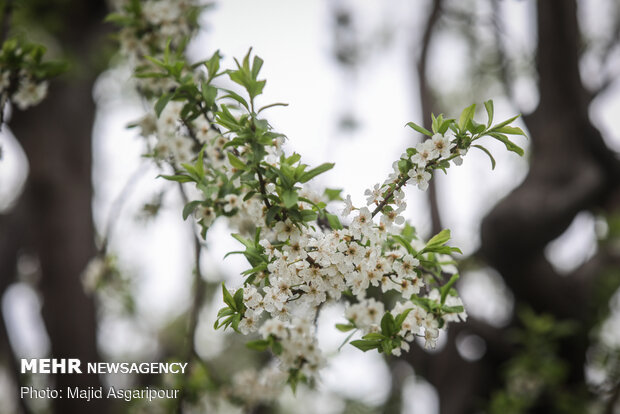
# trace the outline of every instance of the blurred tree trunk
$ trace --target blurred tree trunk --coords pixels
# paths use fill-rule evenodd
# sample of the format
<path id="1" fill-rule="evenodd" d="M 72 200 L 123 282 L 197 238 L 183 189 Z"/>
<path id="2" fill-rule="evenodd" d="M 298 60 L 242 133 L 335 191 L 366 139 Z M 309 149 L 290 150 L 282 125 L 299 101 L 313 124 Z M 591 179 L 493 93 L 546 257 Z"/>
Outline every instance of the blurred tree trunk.
<path id="1" fill-rule="evenodd" d="M 481 228 L 481 256 L 500 273 L 514 294 L 516 304 L 529 304 L 535 311 L 550 313 L 558 320 L 572 319 L 580 323 L 579 332 L 560 343 L 560 356 L 571 366 L 567 386 L 576 392 L 585 386 L 584 367 L 591 320 L 591 288 L 598 271 L 612 259 L 604 251 L 568 276 L 559 275 L 545 258 L 544 252 L 546 245 L 565 231 L 580 211 L 620 211 L 620 164 L 615 154 L 606 147 L 600 133 L 592 124 L 587 113 L 591 98 L 581 82 L 579 67 L 580 34 L 575 0 L 545 0 L 536 3 L 538 19 L 537 67 L 539 78 L 540 102 L 535 112 L 524 118 L 530 132 L 532 143 L 530 171 L 523 183 L 495 206 L 484 219 Z M 439 353 L 429 354 L 417 348 L 406 357 L 416 370 L 438 389 L 441 414 L 475 413 L 487 404 L 494 389 L 502 387 L 501 370 L 504 363 L 516 352 L 507 341 L 506 331 L 517 325 L 515 320 L 507 328 L 497 329 L 471 318 L 467 323 L 451 325 L 446 346 Z M 460 333 L 480 335 L 487 343 L 487 352 L 481 360 L 474 362 L 463 361 L 456 348 L 456 338 Z M 543 413 L 551 412 L 550 402 L 541 399 L 531 412 Z"/>
<path id="2" fill-rule="evenodd" d="M 47 22 L 52 12 L 59 29 L 54 35 L 72 64 L 71 70 L 60 80 L 51 83 L 48 97 L 38 106 L 24 112 L 16 112 L 11 120 L 10 127 L 25 151 L 29 162 L 29 176 L 17 208 L 0 222 L 0 267 L 3 287 L 8 286 L 15 274 L 15 262 L 20 251 L 31 254 L 39 260 L 41 277 L 38 287 L 43 300 L 42 315 L 51 343 L 52 358 L 79 358 L 84 364 L 89 361 L 98 361 L 96 313 L 93 298 L 86 295 L 82 287 L 80 276 L 86 265 L 95 252 L 91 207 L 92 195 L 91 170 L 91 138 L 95 112 L 92 90 L 98 72 L 92 63 L 101 52 L 104 29 L 102 23 L 106 8 L 104 0 L 86 1 L 68 1 L 31 2 L 23 7 L 31 7 L 30 13 Z M 95 413 L 107 412 L 107 403 L 105 399 L 87 404 L 79 400 L 63 398 L 53 400 L 54 412 L 59 414 L 84 412 Z M 55 375 L 55 387 L 66 391 L 67 386 L 97 387 L 101 384 L 97 375 Z"/>

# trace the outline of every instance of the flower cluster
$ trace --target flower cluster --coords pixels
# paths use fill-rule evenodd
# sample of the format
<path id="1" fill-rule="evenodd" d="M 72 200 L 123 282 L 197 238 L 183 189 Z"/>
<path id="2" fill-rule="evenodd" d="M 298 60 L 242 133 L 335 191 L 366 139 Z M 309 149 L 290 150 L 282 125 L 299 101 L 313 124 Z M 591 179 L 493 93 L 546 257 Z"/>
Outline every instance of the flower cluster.
<path id="1" fill-rule="evenodd" d="M 46 62 L 42 60 L 46 49 L 41 45 L 26 43 L 13 38 L 4 42 L 0 51 L 0 113 L 7 101 L 12 101 L 19 109 L 24 110 L 41 102 L 46 97 L 48 86 L 48 80 L 64 71 L 66 64 L 58 62 Z"/>
<path id="2" fill-rule="evenodd" d="M 136 43 L 146 42 L 135 57 L 157 48 L 157 57 L 144 58 L 150 63 L 148 71 L 138 67 L 138 77 L 154 80 L 145 96 L 155 98 L 154 111 L 135 124 L 152 143 L 152 155 L 171 164 L 176 172 L 163 178 L 194 186 L 196 196 L 184 206 L 183 218 L 195 217 L 204 238 L 217 217 L 226 217 L 244 249 L 230 254 L 242 254 L 249 263 L 242 285 L 233 291 L 222 285 L 224 306 L 218 313 L 215 327 L 230 327 L 243 334 L 259 337 L 246 344 L 254 350 L 269 350 L 278 358 L 280 371 L 293 387 L 299 382 L 312 383 L 326 362 L 317 345 L 315 322 L 325 302 L 344 300 L 347 304 L 339 330 L 361 335 L 350 343 L 363 351 L 373 350 L 398 356 L 417 337 L 423 338 L 426 347 L 434 347 L 441 329 L 467 316 L 454 287 L 458 275 L 451 254 L 461 250 L 447 245 L 451 234 L 446 229 L 425 242 L 419 239 L 401 215 L 407 209 L 403 187 L 409 184 L 424 190 L 436 169 L 446 171 L 452 161 L 456 166 L 471 147 L 487 150 L 474 142 L 486 135 L 501 141 L 513 152 L 523 152 L 505 136 L 523 132 L 510 124 L 516 117 L 493 126 L 493 102 L 484 103 L 488 117 L 487 125 L 474 122 L 475 104 L 464 110 L 458 121 L 432 116 L 432 132 L 411 122 L 408 126 L 430 138 L 407 150 L 394 165 L 394 171 L 383 183 L 366 190 L 367 206 L 355 207 L 349 195 L 343 200 L 339 190 L 312 191 L 308 183 L 334 166 L 328 162 L 313 168 L 301 162 L 300 154 L 287 154 L 282 147 L 285 137 L 273 131 L 268 121 L 260 116 L 264 110 L 280 104 L 256 106 L 266 82 L 258 77 L 264 61 L 250 52 L 233 69 L 221 70 L 219 53 L 198 64 L 190 65 L 183 56 L 183 40 L 156 41 L 136 28 L 165 24 L 161 14 L 169 0 L 159 0 L 139 5 L 131 1 L 115 19 L 123 24 Z M 271 373 L 241 375 L 236 382 L 254 391 L 244 397 L 249 400 L 272 382 L 266 379 Z M 244 90 L 243 94 L 217 86 L 219 76 L 226 76 Z M 343 207 L 340 215 L 333 213 L 337 202 Z M 167 86 L 157 92 L 159 81 Z M 182 27 L 177 34 L 187 33 Z"/>
<path id="3" fill-rule="evenodd" d="M 118 12 L 109 15 L 107 21 L 113 22 L 122 26 L 117 36 L 121 53 L 135 67 L 137 87 L 144 94 L 150 97 L 157 96 L 175 86 L 174 80 L 167 76 L 151 76 L 158 68 L 154 59 L 159 59 L 163 57 L 166 50 L 175 49 L 182 52 L 188 39 L 195 34 L 198 29 L 198 17 L 205 7 L 200 0 L 118 0 L 116 6 Z"/>
<path id="4" fill-rule="evenodd" d="M 424 130 L 430 138 L 405 152 L 386 181 L 366 191 L 367 207 L 354 207 L 349 196 L 343 201 L 338 191 L 328 189 L 321 195 L 307 187 L 310 180 L 334 166 L 328 163 L 309 170 L 298 154 L 287 156 L 282 149 L 283 136 L 272 131 L 267 121 L 257 116 L 264 108 L 255 109 L 255 97 L 259 95 L 265 83 L 257 78 L 262 62 L 257 56 L 251 62 L 249 53 L 234 71 L 219 72 L 219 56 L 216 52 L 205 64 L 207 79 L 212 80 L 224 73 L 246 89 L 250 101 L 234 92 L 217 88 L 208 83 L 190 86 L 185 84 L 160 100 L 159 116 L 141 129 L 157 137 L 156 153 L 169 157 L 181 171 L 164 178 L 183 183 L 194 183 L 200 197 L 186 204 L 183 217 L 194 216 L 205 234 L 218 216 L 226 216 L 238 233 L 232 234 L 246 249 L 235 253 L 243 254 L 251 266 L 244 274 L 244 284 L 233 293 L 223 286 L 225 307 L 220 310 L 216 327 L 229 326 L 244 334 L 258 333 L 262 338 L 247 343 L 253 349 L 270 350 L 279 358 L 281 370 L 287 374 L 289 383 L 312 382 L 325 361 L 317 346 L 314 324 L 323 303 L 345 299 L 348 303 L 345 316 L 348 322 L 337 327 L 343 331 L 359 331 L 363 337 L 350 343 L 365 351 L 372 349 L 398 356 L 417 337 L 423 338 L 427 347 L 435 346 L 440 329 L 445 329 L 448 323 L 464 319 L 466 314 L 453 286 L 459 277 L 450 254 L 460 250 L 446 245 L 451 234 L 444 230 L 425 243 L 417 239 L 412 228 L 405 224 L 401 213 L 407 208 L 403 188 L 408 183 L 423 189 L 435 169 L 446 169 L 480 137 L 494 133 L 507 125 L 480 127 L 473 120 L 473 106 L 466 110 L 459 123 L 439 117 L 433 119 L 433 132 Z M 335 201 L 345 204 L 340 217 L 330 211 Z M 386 295 L 399 299 L 387 310 Z M 182 138 L 189 144 L 169 145 Z M 493 106 L 487 103 L 490 118 Z"/>

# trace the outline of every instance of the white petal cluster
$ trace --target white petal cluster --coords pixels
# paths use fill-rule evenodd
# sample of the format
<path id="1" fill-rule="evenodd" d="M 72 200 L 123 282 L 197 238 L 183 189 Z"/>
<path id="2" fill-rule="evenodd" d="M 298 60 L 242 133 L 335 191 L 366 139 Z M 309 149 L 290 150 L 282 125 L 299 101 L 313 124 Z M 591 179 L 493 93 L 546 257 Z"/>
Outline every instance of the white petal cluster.
<path id="1" fill-rule="evenodd" d="M 140 12 L 138 15 L 130 14 L 125 16 L 135 22 L 119 31 L 118 38 L 121 53 L 135 67 L 140 67 L 143 72 L 158 72 L 157 66 L 145 56 L 161 59 L 169 41 L 174 48 L 185 37 L 190 36 L 196 32 L 198 28 L 197 24 L 187 19 L 192 9 L 198 10 L 202 7 L 200 0 L 148 0 L 141 2 Z M 138 89 L 144 92 L 159 95 L 175 86 L 174 81 L 167 77 L 142 77 L 135 79 Z M 127 0 L 117 2 L 116 8 L 123 16 L 127 11 L 125 7 Z"/>
<path id="2" fill-rule="evenodd" d="M 20 77 L 17 91 L 12 95 L 12 100 L 19 109 L 24 110 L 32 106 L 39 104 L 45 97 L 47 95 L 48 85 L 48 81 L 37 81 L 27 76 Z"/>
<path id="3" fill-rule="evenodd" d="M 236 397 L 241 399 L 249 405 L 253 405 L 262 402 L 267 402 L 272 401 L 278 397 L 285 385 L 288 376 L 275 366 L 270 366 L 260 371 L 250 369 L 244 370 L 236 374 L 233 378 L 233 385 L 232 392 Z"/>

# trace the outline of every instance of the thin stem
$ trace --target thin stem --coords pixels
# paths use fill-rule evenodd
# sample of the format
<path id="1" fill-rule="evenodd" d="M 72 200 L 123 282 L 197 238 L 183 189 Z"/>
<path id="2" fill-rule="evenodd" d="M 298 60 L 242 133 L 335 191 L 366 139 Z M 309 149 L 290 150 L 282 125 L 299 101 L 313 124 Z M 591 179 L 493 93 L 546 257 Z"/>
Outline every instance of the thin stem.
<path id="1" fill-rule="evenodd" d="M 199 314 L 205 299 L 207 285 L 203 277 L 201 269 L 201 259 L 202 245 L 200 239 L 196 234 L 192 224 L 192 232 L 194 243 L 194 254 L 195 268 L 193 282 L 194 294 L 189 313 L 188 327 L 186 339 L 186 347 L 184 360 L 189 362 L 193 359 L 201 360 L 195 347 L 195 336 L 199 320 Z M 180 395 L 177 401 L 177 406 L 176 410 L 177 414 L 183 414 L 183 402 L 185 398 L 186 388 L 192 368 L 188 367 L 184 374 L 183 382 L 180 391 Z M 182 199 L 185 204 L 189 201 L 181 182 L 179 186 Z"/>
<path id="2" fill-rule="evenodd" d="M 394 193 L 402 188 L 406 183 L 409 178 L 405 176 L 401 178 L 396 185 L 388 191 L 383 200 L 377 206 L 374 210 L 371 215 L 373 218 L 388 204 Z"/>
<path id="3" fill-rule="evenodd" d="M 260 171 L 260 169 L 257 165 L 256 172 L 259 181 L 260 191 L 265 205 L 269 210 L 271 207 L 271 205 L 268 199 L 268 197 L 266 191 L 266 187 L 264 179 Z"/>
<path id="4" fill-rule="evenodd" d="M 137 170 L 133 172 L 116 198 L 113 203 L 108 214 L 107 224 L 106 224 L 102 242 L 99 251 L 101 254 L 105 254 L 108 246 L 109 241 L 112 235 L 119 218 L 121 216 L 121 212 L 132 190 L 142 176 L 146 173 L 147 169 L 143 166 L 139 166 Z"/>

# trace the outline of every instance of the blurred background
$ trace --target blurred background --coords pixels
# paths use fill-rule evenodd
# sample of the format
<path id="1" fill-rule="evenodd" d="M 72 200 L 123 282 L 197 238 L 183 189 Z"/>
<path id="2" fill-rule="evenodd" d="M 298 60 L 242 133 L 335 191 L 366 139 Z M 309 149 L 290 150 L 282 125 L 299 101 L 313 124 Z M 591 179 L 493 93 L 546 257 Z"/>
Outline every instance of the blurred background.
<path id="1" fill-rule="evenodd" d="M 115 55 L 111 26 L 102 23 L 110 5 L 102 0 L 23 0 L 16 9 L 15 29 L 47 45 L 50 55 L 70 59 L 72 71 L 50 85 L 49 97 L 40 105 L 25 112 L 14 111 L 1 133 L 0 186 L 0 413 L 220 412 L 287 413 L 620 413 L 620 163 L 617 152 L 620 148 L 620 2 L 613 0 L 418 0 L 220 1 L 201 15 L 201 32 L 189 47 L 190 56 L 197 61 L 220 49 L 227 67 L 250 48 L 264 59 L 265 102 L 288 102 L 289 107 L 272 110 L 268 117 L 276 130 L 288 135 L 287 150 L 299 152 L 308 164 L 337 163 L 319 184 L 341 188 L 361 205 L 364 190 L 385 179 L 401 152 L 421 139 L 403 126 L 410 121 L 428 125 L 430 112 L 456 116 L 463 107 L 493 98 L 498 121 L 522 112 L 519 124 L 529 135 L 516 143 L 528 149 L 522 159 L 493 143 L 488 144 L 498 163 L 494 171 L 486 154 L 470 151 L 463 165 L 435 178 L 426 194 L 409 188 L 407 217 L 424 239 L 444 228 L 452 229 L 453 245 L 461 247 L 459 289 L 470 317 L 466 323 L 454 324 L 432 352 L 417 346 L 401 358 L 362 353 L 349 345 L 337 350 L 347 335 L 334 330 L 344 307 L 336 303 L 323 311 L 319 324 L 320 347 L 332 357 L 316 389 L 287 390 L 277 402 L 243 407 L 225 401 L 234 374 L 247 367 L 265 365 L 267 356 L 245 351 L 242 338 L 212 329 L 221 302 L 219 284 L 241 285 L 239 273 L 247 267 L 240 258 L 223 256 L 237 246 L 224 222 L 218 222 L 204 244 L 196 250 L 193 227 L 181 219 L 183 200 L 177 186 L 156 177 L 162 171 L 145 157 L 145 142 L 125 126 L 145 114 L 145 105 L 133 91 L 130 66 Z M 18 375 L 19 358 L 70 357 L 90 361 L 189 361 L 193 368 L 187 377 L 111 375 L 106 376 Z M 87 404 L 69 400 L 19 399 L 19 386 L 76 386 L 182 387 L 182 404 L 177 401 L 130 402 L 102 400 Z M 95 267 L 103 276 L 94 281 L 87 277 Z"/>

